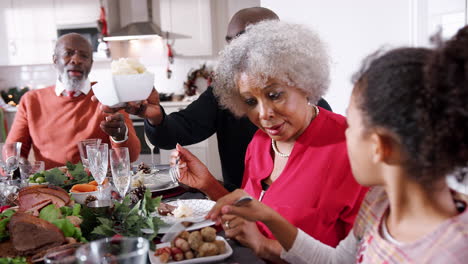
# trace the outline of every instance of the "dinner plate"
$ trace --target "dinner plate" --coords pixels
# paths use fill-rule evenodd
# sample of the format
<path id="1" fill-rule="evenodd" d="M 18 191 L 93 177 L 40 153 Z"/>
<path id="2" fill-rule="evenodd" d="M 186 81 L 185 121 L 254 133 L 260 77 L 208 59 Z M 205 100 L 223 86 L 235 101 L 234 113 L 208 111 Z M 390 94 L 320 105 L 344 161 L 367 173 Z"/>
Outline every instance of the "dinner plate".
<path id="1" fill-rule="evenodd" d="M 203 257 L 190 259 L 189 260 L 175 261 L 170 261 L 167 263 L 178 264 L 183 264 L 204 263 L 208 263 L 222 260 L 227 258 L 232 255 L 233 251 L 231 247 L 223 237 L 217 235 L 216 239 L 224 242 L 226 246 L 226 252 L 222 254 L 214 256 Z M 150 250 L 148 254 L 149 254 L 150 262 L 153 264 L 160 264 L 163 262 L 160 262 L 159 257 L 154 255 L 154 251 Z M 163 243 L 165 244 L 160 244 L 156 245 L 156 248 L 165 247 L 163 246 L 168 246 L 168 243 Z"/>
<path id="2" fill-rule="evenodd" d="M 179 186 L 178 182 L 173 182 L 169 174 L 169 170 L 164 167 L 160 167 L 160 169 L 157 168 L 152 170 L 150 174 L 137 173 L 133 176 L 132 180 L 132 184 L 131 188 L 134 189 L 133 182 L 139 179 L 142 179 L 145 186 L 148 189 L 152 192 L 169 190 L 175 188 Z"/>
<path id="3" fill-rule="evenodd" d="M 191 231 L 200 229 L 206 227 L 211 226 L 215 224 L 216 223 L 210 220 L 206 220 L 201 222 L 200 222 L 192 224 L 192 225 L 186 228 L 186 231 Z M 172 225 L 168 224 L 162 224 L 164 225 L 160 225 L 158 230 L 158 234 L 164 234 L 168 232 L 169 228 L 171 228 Z"/>
<path id="4" fill-rule="evenodd" d="M 165 215 L 158 215 L 157 210 L 154 214 L 167 224 L 170 225 L 180 221 L 192 221 L 198 219 L 205 216 L 211 209 L 215 205 L 215 201 L 204 199 L 187 199 L 183 200 L 179 200 L 168 202 L 167 204 L 175 206 L 184 205 L 192 209 L 194 213 L 189 217 L 176 217 L 169 215 L 163 216 Z"/>

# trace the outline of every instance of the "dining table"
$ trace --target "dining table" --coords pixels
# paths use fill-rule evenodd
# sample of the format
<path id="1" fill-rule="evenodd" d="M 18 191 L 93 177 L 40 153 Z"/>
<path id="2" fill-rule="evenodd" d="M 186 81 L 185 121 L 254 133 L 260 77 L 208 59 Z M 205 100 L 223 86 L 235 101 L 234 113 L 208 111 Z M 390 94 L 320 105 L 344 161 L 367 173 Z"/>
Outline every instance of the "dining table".
<path id="1" fill-rule="evenodd" d="M 216 262 L 212 262 L 210 263 L 227 264 L 256 264 L 267 263 L 263 260 L 254 254 L 253 250 L 240 244 L 240 243 L 233 239 L 227 239 L 223 230 L 222 229 L 216 234 L 225 238 L 233 250 L 233 252 L 231 256 L 223 260 Z M 167 190 L 163 192 L 157 192 L 153 193 L 153 196 L 162 196 L 162 201 L 167 203 L 171 201 L 189 199 L 208 199 L 208 197 L 198 190 L 182 185 L 178 187 L 171 190 Z M 218 231 L 220 228 L 217 228 Z"/>

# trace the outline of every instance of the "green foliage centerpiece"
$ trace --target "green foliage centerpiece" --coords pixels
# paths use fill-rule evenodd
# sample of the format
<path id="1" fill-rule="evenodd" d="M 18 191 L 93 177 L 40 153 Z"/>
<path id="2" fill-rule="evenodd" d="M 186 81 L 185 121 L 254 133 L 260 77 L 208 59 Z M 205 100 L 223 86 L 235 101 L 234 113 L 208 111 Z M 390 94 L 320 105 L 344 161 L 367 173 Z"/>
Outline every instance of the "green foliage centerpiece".
<path id="1" fill-rule="evenodd" d="M 112 209 L 109 215 L 96 216 L 94 221 L 96 222 L 97 226 L 92 224 L 93 220 L 90 216 L 91 212 L 84 212 L 85 216 L 82 217 L 86 220 L 82 225 L 82 229 L 86 229 L 86 225 L 91 226 L 95 226 L 89 234 L 91 240 L 118 235 L 130 237 L 144 237 L 153 245 L 152 241 L 158 233 L 159 226 L 164 222 L 154 215 L 161 200 L 161 196 L 154 198 L 153 199 L 150 191 L 146 190 L 144 197 L 133 206 L 130 195 L 127 195 L 122 202 L 115 201 Z"/>

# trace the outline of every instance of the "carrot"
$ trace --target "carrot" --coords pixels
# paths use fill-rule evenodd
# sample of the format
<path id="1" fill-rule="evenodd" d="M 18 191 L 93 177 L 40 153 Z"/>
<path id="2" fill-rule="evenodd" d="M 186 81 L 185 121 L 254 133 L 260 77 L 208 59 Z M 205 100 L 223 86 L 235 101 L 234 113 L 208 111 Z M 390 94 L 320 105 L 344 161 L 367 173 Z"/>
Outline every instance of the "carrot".
<path id="1" fill-rule="evenodd" d="M 81 192 L 90 192 L 97 191 L 97 186 L 96 186 L 89 184 L 76 184 L 71 188 L 70 192 L 80 193 Z"/>
<path id="2" fill-rule="evenodd" d="M 98 186 L 98 183 L 94 180 L 88 183 L 88 184 L 96 186 Z M 103 183 L 104 186 L 108 181 L 108 179 L 106 178 Z"/>

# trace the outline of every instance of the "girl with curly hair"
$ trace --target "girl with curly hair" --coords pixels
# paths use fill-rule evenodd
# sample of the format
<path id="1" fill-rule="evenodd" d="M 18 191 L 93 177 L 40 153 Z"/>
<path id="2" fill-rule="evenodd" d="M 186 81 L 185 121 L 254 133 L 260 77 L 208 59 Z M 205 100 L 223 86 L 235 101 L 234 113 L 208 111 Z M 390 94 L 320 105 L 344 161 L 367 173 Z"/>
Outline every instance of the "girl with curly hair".
<path id="1" fill-rule="evenodd" d="M 446 175 L 461 172 L 468 162 L 468 67 L 468 26 L 459 31 L 455 37 L 434 50 L 418 48 L 402 48 L 393 50 L 381 55 L 373 55 L 358 74 L 347 112 L 348 127 L 346 133 L 347 144 L 353 175 L 360 184 L 371 187 L 362 204 L 352 230 L 336 249 L 326 245 L 307 235 L 267 206 L 254 200 L 241 208 L 230 205 L 245 194 L 241 189 L 218 200 L 217 204 L 207 216 L 217 221 L 221 215 L 236 215 L 250 221 L 261 221 L 271 230 L 283 247 L 281 258 L 292 263 L 465 263 L 468 258 L 468 210 L 456 207 L 450 190 L 446 182 Z"/>

